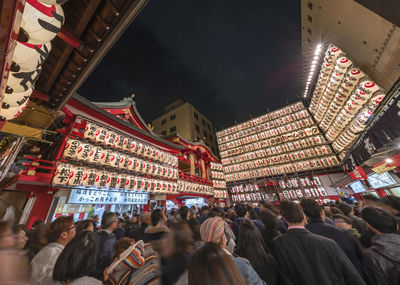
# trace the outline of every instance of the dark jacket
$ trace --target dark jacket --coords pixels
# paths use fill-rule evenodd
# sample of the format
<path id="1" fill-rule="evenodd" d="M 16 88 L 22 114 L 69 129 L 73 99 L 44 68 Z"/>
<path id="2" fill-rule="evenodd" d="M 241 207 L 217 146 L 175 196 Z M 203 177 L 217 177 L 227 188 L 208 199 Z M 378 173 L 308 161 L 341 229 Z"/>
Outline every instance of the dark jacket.
<path id="1" fill-rule="evenodd" d="M 279 231 L 269 230 L 265 229 L 261 231 L 262 236 L 265 244 L 269 250 L 272 250 L 273 244 L 273 239 L 281 234 Z"/>
<path id="2" fill-rule="evenodd" d="M 362 263 L 363 256 L 362 252 L 357 240 L 352 235 L 347 232 L 340 229 L 335 226 L 328 224 L 324 222 L 320 219 L 310 219 L 308 225 L 307 223 L 306 229 L 315 234 L 327 237 L 337 242 L 337 243 L 353 264 L 354 266 L 361 275 L 364 276 L 363 269 L 363 261 Z"/>
<path id="3" fill-rule="evenodd" d="M 147 224 L 142 223 L 141 225 L 129 233 L 128 237 L 129 237 L 137 241 L 144 240 L 142 241 L 147 242 L 147 240 L 145 238 L 145 231 L 148 226 Z"/>
<path id="4" fill-rule="evenodd" d="M 254 269 L 258 274 L 262 280 L 264 280 L 267 285 L 274 285 L 281 284 L 281 282 L 275 258 L 272 255 L 268 254 L 268 259 L 267 263 L 263 266 L 257 267 L 259 266 L 253 266 Z"/>
<path id="5" fill-rule="evenodd" d="M 162 259 L 162 284 L 165 285 L 173 285 L 181 276 L 187 269 L 189 263 L 190 257 L 190 255 L 186 255 L 188 256 L 177 257 L 169 259 Z"/>
<path id="6" fill-rule="evenodd" d="M 210 217 L 209 216 L 204 214 L 201 214 L 198 219 L 201 225 L 205 220 L 206 220 Z"/>
<path id="7" fill-rule="evenodd" d="M 115 230 L 114 230 L 113 234 L 116 236 L 117 240 L 118 240 L 124 237 L 125 236 L 125 232 L 126 232 L 124 228 L 118 227 L 120 228 L 118 228 Z"/>
<path id="8" fill-rule="evenodd" d="M 396 234 L 376 234 L 372 239 L 372 246 L 364 251 L 364 265 L 365 271 L 372 282 L 372 284 L 381 285 L 390 285 L 394 284 L 390 278 L 395 266 L 400 266 L 400 235 Z"/>
<path id="9" fill-rule="evenodd" d="M 96 234 L 98 245 L 99 250 L 98 261 L 96 266 L 95 271 L 92 275 L 94 277 L 100 280 L 104 279 L 103 278 L 103 273 L 106 267 L 107 267 L 111 264 L 112 256 L 114 255 L 115 251 L 115 247 L 117 240 L 114 234 L 108 232 L 103 230 L 101 230 L 96 232 Z"/>
<path id="10" fill-rule="evenodd" d="M 284 219 L 283 218 L 279 218 L 278 223 L 278 231 L 281 233 L 283 233 L 287 231 L 288 229 L 288 225 Z"/>
<path id="11" fill-rule="evenodd" d="M 365 284 L 365 282 L 347 257 L 335 241 L 312 233 L 305 229 L 289 229 L 287 232 L 275 238 L 274 241 L 273 253 L 276 259 L 282 275 L 285 280 L 281 284 L 288 284 L 292 285 L 296 284 L 313 285 L 335 285 L 350 284 L 352 285 Z"/>

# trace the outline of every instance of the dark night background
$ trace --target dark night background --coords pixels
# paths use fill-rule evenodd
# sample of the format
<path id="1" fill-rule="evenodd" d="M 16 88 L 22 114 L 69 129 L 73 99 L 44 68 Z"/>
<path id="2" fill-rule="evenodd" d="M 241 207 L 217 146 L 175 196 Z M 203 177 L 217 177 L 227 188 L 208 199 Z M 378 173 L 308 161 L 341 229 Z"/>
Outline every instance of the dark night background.
<path id="1" fill-rule="evenodd" d="M 285 105 L 287 101 L 292 102 L 297 100 L 298 75 L 301 71 L 301 36 L 300 1 L 296 0 L 277 1 L 257 0 L 151 0 L 120 38 L 78 92 L 92 101 L 117 101 L 134 93 L 139 111 L 147 123 L 162 113 L 162 108 L 176 98 L 182 98 L 190 102 L 210 119 L 218 130 L 248 119 L 250 114 L 254 117 Z"/>

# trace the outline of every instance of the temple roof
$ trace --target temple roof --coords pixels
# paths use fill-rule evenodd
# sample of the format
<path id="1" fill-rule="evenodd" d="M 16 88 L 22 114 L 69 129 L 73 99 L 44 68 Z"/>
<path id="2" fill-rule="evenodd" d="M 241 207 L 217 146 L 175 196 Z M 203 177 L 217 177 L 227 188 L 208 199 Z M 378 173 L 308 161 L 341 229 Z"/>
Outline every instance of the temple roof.
<path id="1" fill-rule="evenodd" d="M 148 128 L 144 129 L 129 121 L 123 119 L 99 107 L 103 105 L 108 107 L 108 109 L 112 109 L 108 103 L 94 103 L 76 93 L 75 93 L 67 103 L 66 108 L 68 108 L 68 105 L 73 105 L 73 99 L 80 103 L 84 105 L 88 108 L 94 111 L 98 114 L 107 118 L 136 132 L 140 134 L 145 137 L 147 137 L 162 144 L 166 145 L 175 149 L 178 151 L 183 150 L 185 147 L 174 143 L 160 137 L 155 134 L 147 129 Z M 117 104 L 121 102 L 115 102 L 115 107 Z M 135 113 L 138 114 L 136 109 Z"/>

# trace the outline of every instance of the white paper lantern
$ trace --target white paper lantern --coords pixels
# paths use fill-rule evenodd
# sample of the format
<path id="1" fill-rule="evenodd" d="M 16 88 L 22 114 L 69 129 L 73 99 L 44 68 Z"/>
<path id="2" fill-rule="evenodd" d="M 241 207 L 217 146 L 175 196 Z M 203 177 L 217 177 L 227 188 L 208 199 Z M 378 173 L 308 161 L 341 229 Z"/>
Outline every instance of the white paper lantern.
<path id="1" fill-rule="evenodd" d="M 23 14 L 21 22 L 21 28 L 27 33 L 28 37 L 28 43 L 35 44 L 43 44 L 51 41 L 56 35 L 64 23 L 64 14 L 62 9 L 60 5 L 49 5 L 41 3 L 37 0 L 27 0 L 25 5 Z"/>
<path id="2" fill-rule="evenodd" d="M 108 133 L 107 129 L 104 128 L 99 126 L 97 129 L 96 133 L 95 134 L 95 141 L 99 143 L 104 143 Z"/>
<path id="3" fill-rule="evenodd" d="M 68 139 L 65 146 L 64 150 L 63 155 L 65 158 L 70 158 L 75 159 L 78 153 L 78 149 L 80 148 L 81 142 L 77 140 L 72 139 Z"/>
<path id="4" fill-rule="evenodd" d="M 107 187 L 107 183 L 109 179 L 110 176 L 108 172 L 106 171 L 96 171 L 95 187 L 100 188 L 98 189 L 103 189 Z"/>
<path id="5" fill-rule="evenodd" d="M 117 133 L 116 138 L 114 142 L 114 146 L 118 149 L 122 149 L 121 150 L 123 149 L 123 145 L 125 138 L 123 135 L 118 134 Z"/>
<path id="6" fill-rule="evenodd" d="M 84 174 L 84 176 L 82 182 L 83 186 L 87 187 L 91 187 L 94 186 L 97 178 L 97 170 L 95 169 L 90 168 L 86 168 Z"/>
<path id="7" fill-rule="evenodd" d="M 111 172 L 113 173 L 108 173 L 107 184 L 106 183 L 106 188 L 111 189 L 109 190 L 115 189 L 117 188 L 118 178 L 118 173 L 117 173 Z"/>
<path id="8" fill-rule="evenodd" d="M 4 94 L 3 103 L 3 109 L 6 109 L 10 107 L 16 108 L 20 108 L 20 106 L 25 106 L 30 97 L 31 93 L 33 92 L 33 88 L 31 86 L 31 88 L 23 92 L 18 93 L 12 92 L 10 94 L 6 93 Z"/>
<path id="9" fill-rule="evenodd" d="M 67 185 L 71 171 L 72 167 L 70 164 L 66 164 L 62 163 L 58 165 L 55 171 L 52 184 L 55 185 Z"/>
<path id="10" fill-rule="evenodd" d="M 80 143 L 80 145 L 77 152 L 76 158 L 79 160 L 89 160 L 89 155 L 90 157 L 91 151 L 93 146 L 90 144 L 84 143 Z"/>
<path id="11" fill-rule="evenodd" d="M 85 173 L 85 169 L 84 167 L 74 166 L 71 170 L 69 178 L 68 185 L 73 186 L 81 186 L 83 182 L 83 178 Z"/>
<path id="12" fill-rule="evenodd" d="M 89 156 L 89 162 L 96 164 L 100 164 L 102 159 L 104 159 L 105 153 L 105 152 L 101 147 L 97 146 L 93 146 L 91 152 Z"/>
<path id="13" fill-rule="evenodd" d="M 6 93 L 10 94 L 13 93 L 20 93 L 33 89 L 33 87 L 40 74 L 41 70 L 41 68 L 40 68 L 30 71 L 10 72 L 9 75 L 7 82 Z"/>
<path id="14" fill-rule="evenodd" d="M 54 5 L 59 4 L 57 5 L 62 5 L 69 1 L 70 0 L 38 0 L 41 2 L 48 5 Z"/>
<path id="15" fill-rule="evenodd" d="M 96 136 L 97 131 L 99 127 L 95 124 L 90 122 L 87 122 L 85 128 L 83 135 L 85 139 L 87 139 L 94 140 Z"/>
<path id="16" fill-rule="evenodd" d="M 43 63 L 46 59 L 51 49 L 51 43 L 49 42 L 42 45 L 34 45 L 17 41 L 16 44 L 14 53 L 12 61 L 11 70 L 13 72 L 30 72 L 39 68 Z"/>
<path id="17" fill-rule="evenodd" d="M 108 131 L 104 142 L 106 143 L 104 144 L 111 146 L 116 147 L 115 143 L 117 136 L 117 134 L 116 133 L 112 131 Z"/>
<path id="18" fill-rule="evenodd" d="M 127 175 L 125 174 L 120 174 L 118 175 L 117 184 L 116 188 L 120 190 L 127 190 L 127 187 L 129 185 L 129 181 Z M 127 184 L 128 182 L 128 185 Z"/>

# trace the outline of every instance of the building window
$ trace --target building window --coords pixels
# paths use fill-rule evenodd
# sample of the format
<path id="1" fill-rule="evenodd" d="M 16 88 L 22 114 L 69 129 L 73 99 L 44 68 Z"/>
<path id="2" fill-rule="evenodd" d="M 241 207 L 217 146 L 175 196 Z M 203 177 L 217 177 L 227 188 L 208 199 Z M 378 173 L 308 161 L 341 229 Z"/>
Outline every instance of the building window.
<path id="1" fill-rule="evenodd" d="M 312 17 L 308 15 L 307 19 L 311 24 L 312 22 Z"/>
<path id="2" fill-rule="evenodd" d="M 196 123 L 195 125 L 195 130 L 198 132 L 200 132 L 200 128 Z"/>
<path id="3" fill-rule="evenodd" d="M 210 124 L 207 124 L 208 129 L 211 130 L 211 128 Z"/>
<path id="4" fill-rule="evenodd" d="M 170 116 L 170 121 L 174 120 L 176 118 L 176 114 L 174 114 Z"/>
<path id="5" fill-rule="evenodd" d="M 312 10 L 313 6 L 314 5 L 310 2 L 308 2 L 308 5 L 307 5 L 310 10 Z"/>
<path id="6" fill-rule="evenodd" d="M 204 138 L 207 139 L 207 132 L 205 131 L 203 131 Z"/>
<path id="7" fill-rule="evenodd" d="M 166 135 L 166 130 L 162 130 L 164 131 L 161 131 L 161 135 Z"/>
<path id="8" fill-rule="evenodd" d="M 172 133 L 176 131 L 176 126 L 174 126 L 170 128 L 170 133 Z"/>
<path id="9" fill-rule="evenodd" d="M 165 125 L 167 121 L 167 119 L 163 119 L 161 122 L 161 125 Z"/>
<path id="10" fill-rule="evenodd" d="M 308 33 L 311 35 L 312 34 L 312 30 L 309 28 L 307 28 Z"/>
<path id="11" fill-rule="evenodd" d="M 202 119 L 202 123 L 205 127 L 206 125 L 206 123 L 204 119 Z"/>
<path id="12" fill-rule="evenodd" d="M 194 117 L 197 121 L 199 119 L 198 115 L 195 111 L 194 113 Z"/>

